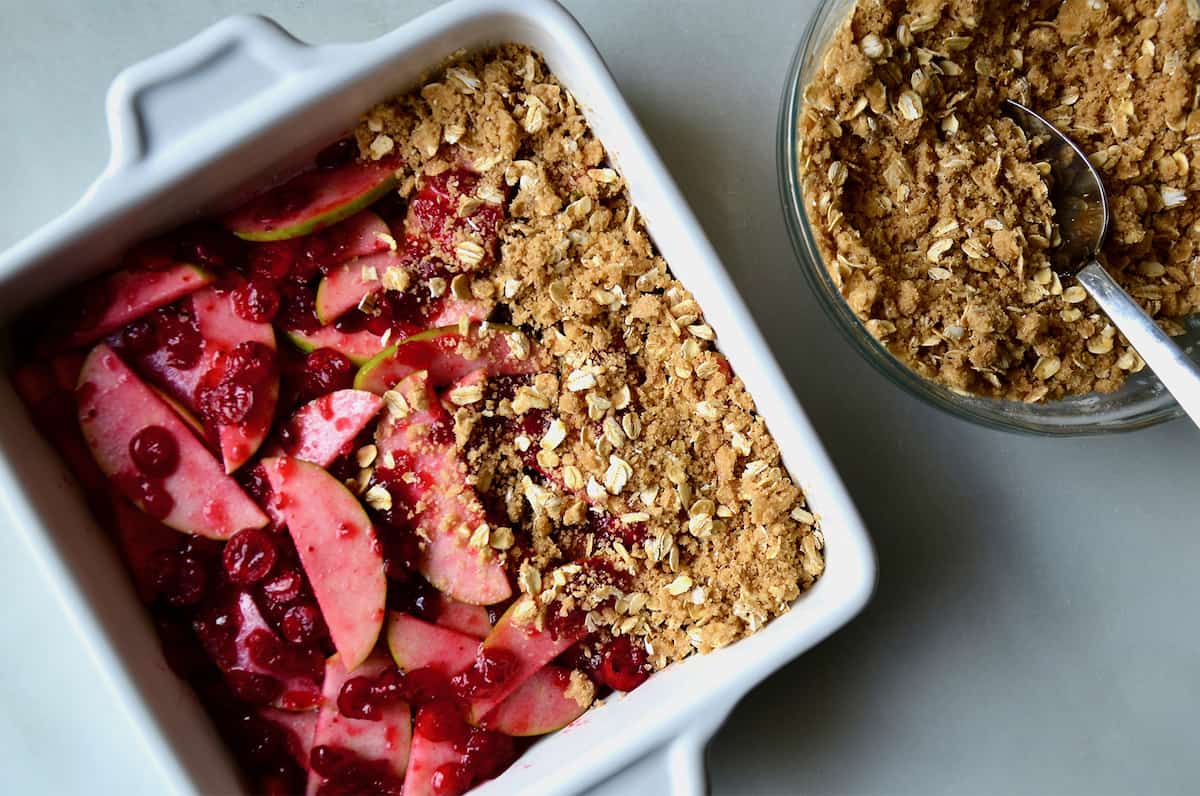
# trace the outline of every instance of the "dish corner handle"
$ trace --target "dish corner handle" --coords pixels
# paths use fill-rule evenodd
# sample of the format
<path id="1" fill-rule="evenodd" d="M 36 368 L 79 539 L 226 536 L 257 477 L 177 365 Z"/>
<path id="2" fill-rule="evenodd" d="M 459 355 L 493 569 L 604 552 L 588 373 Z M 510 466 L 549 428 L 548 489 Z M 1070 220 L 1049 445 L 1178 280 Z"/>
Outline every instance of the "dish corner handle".
<path id="1" fill-rule="evenodd" d="M 154 155 L 216 115 L 235 106 L 306 67 L 311 49 L 270 19 L 255 15 L 225 17 L 189 40 L 123 70 L 112 82 L 106 98 L 106 113 L 111 143 L 110 160 L 91 190 Z"/>

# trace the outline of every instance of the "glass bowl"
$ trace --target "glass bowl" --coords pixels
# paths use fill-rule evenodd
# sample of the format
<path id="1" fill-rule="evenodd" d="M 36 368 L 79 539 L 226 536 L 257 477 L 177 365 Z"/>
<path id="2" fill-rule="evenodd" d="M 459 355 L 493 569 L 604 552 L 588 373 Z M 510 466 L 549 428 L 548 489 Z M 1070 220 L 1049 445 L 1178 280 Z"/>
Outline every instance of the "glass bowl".
<path id="1" fill-rule="evenodd" d="M 1182 411 L 1148 368 L 1131 376 L 1119 391 L 1107 394 L 1091 394 L 1033 404 L 965 395 L 921 377 L 892 355 L 883 344 L 874 338 L 847 304 L 831 277 L 818 247 L 806 209 L 798 172 L 797 122 L 804 108 L 803 90 L 815 75 L 829 43 L 854 6 L 856 0 L 822 0 L 802 39 L 790 67 L 784 91 L 777 138 L 781 198 L 789 232 L 801 269 L 826 313 L 863 356 L 889 380 L 925 402 L 971 422 L 996 429 L 1053 436 L 1095 434 L 1144 428 L 1182 416 Z M 1200 318 L 1193 316 L 1186 322 L 1187 336 L 1175 339 L 1186 347 L 1200 340 Z M 1200 346 L 1192 346 L 1188 352 L 1196 359 Z"/>

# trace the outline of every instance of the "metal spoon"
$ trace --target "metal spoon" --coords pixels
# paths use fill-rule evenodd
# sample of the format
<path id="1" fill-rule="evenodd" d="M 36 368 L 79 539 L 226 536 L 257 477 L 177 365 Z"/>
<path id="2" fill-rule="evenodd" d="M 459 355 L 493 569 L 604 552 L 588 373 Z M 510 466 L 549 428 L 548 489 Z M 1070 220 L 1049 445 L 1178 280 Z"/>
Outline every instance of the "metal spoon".
<path id="1" fill-rule="evenodd" d="M 1096 301 L 1193 421 L 1200 427 L 1200 368 L 1112 278 L 1095 257 L 1106 239 L 1110 221 L 1109 201 L 1100 176 L 1081 149 L 1063 133 L 1040 115 L 1017 102 L 1006 100 L 1002 105 L 1030 139 L 1044 140 L 1038 152 L 1049 161 L 1053 183 L 1050 194 L 1061 236 L 1061 244 L 1051 251 L 1051 264 L 1062 279 L 1073 276 Z"/>

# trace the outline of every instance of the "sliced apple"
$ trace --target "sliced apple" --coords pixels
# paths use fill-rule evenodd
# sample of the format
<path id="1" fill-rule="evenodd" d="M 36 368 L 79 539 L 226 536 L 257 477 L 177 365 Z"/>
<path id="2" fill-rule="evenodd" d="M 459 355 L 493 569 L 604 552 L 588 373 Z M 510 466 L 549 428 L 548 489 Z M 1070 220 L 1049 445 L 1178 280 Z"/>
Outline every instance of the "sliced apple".
<path id="1" fill-rule="evenodd" d="M 418 709 L 414 725 L 408 765 L 403 787 L 403 796 L 442 796 L 442 789 L 433 787 L 434 774 L 441 766 L 460 763 L 462 757 L 453 740 L 438 740 L 446 736 L 442 726 L 441 705 L 434 703 Z"/>
<path id="2" fill-rule="evenodd" d="M 316 465 L 289 457 L 264 459 L 262 464 L 271 486 L 277 508 L 285 519 L 335 646 L 346 666 L 353 669 L 365 660 L 374 646 L 383 624 L 386 586 L 381 549 L 370 520 L 355 496 L 333 476 Z"/>
<path id="3" fill-rule="evenodd" d="M 411 373 L 423 370 L 428 372 L 431 385 L 444 388 L 472 371 L 483 369 L 491 376 L 529 374 L 544 369 L 546 362 L 540 352 L 533 351 L 527 337 L 514 327 L 496 324 L 472 324 L 464 336 L 459 326 L 440 327 L 420 333 L 386 349 L 360 367 L 353 384 L 356 388 L 382 394 Z"/>
<path id="4" fill-rule="evenodd" d="M 441 604 L 436 621 L 438 625 L 457 631 L 476 638 L 483 639 L 490 633 L 492 626 L 487 609 L 483 606 L 464 603 L 454 600 L 443 595 L 441 599 Z"/>
<path id="5" fill-rule="evenodd" d="M 485 512 L 455 448 L 452 435 L 444 432 L 453 425 L 422 370 L 403 380 L 396 389 L 411 409 L 405 416 L 390 412 L 375 431 L 380 462 L 375 471 L 375 485 L 387 490 L 392 500 L 392 511 L 409 523 L 423 540 L 417 568 L 431 584 L 455 600 L 484 606 L 507 599 L 512 593 L 502 562 L 487 544 L 478 550 L 471 546 L 469 537 L 486 523 Z M 419 473 L 419 478 L 405 478 L 408 473 Z"/>
<path id="6" fill-rule="evenodd" d="M 258 716 L 265 721 L 280 728 L 285 734 L 289 754 L 301 768 L 306 770 L 309 768 L 311 751 L 317 722 L 318 711 L 294 712 L 271 707 L 262 707 L 257 710 Z"/>
<path id="7" fill-rule="evenodd" d="M 594 698 L 594 688 L 588 680 L 580 686 L 572 686 L 571 671 L 549 664 L 537 670 L 499 705 L 484 717 L 481 723 L 487 729 L 513 736 L 537 736 L 557 730 L 571 723 L 589 708 Z"/>
<path id="8" fill-rule="evenodd" d="M 319 705 L 321 691 L 319 661 L 315 668 L 309 659 L 314 653 L 295 649 L 281 639 L 262 614 L 252 594 L 245 590 L 220 593 L 196 615 L 193 624 L 197 637 L 216 665 L 222 671 L 236 694 L 245 694 L 243 680 L 255 677 L 269 678 L 278 682 L 277 693 L 270 701 L 271 706 L 290 711 L 311 711 Z M 265 660 L 275 665 L 267 666 Z"/>
<path id="9" fill-rule="evenodd" d="M 343 685 L 353 677 L 375 678 L 394 664 L 383 652 L 375 652 L 352 671 L 347 671 L 336 654 L 327 660 L 321 705 L 316 721 L 312 746 L 335 746 L 342 751 L 349 752 L 368 762 L 381 763 L 399 782 L 404 779 L 412 738 L 412 719 L 409 705 L 401 700 L 382 705 L 378 721 L 348 718 L 339 712 L 338 697 Z M 321 779 L 320 774 L 309 770 L 309 793 L 314 792 Z"/>
<path id="10" fill-rule="evenodd" d="M 482 652 L 492 649 L 504 650 L 516 657 L 517 664 L 513 672 L 501 687 L 492 689 L 487 697 L 477 697 L 470 702 L 467 719 L 473 724 L 478 724 L 494 709 L 536 672 L 587 634 L 581 622 L 577 629 L 556 633 L 548 629 L 539 630 L 532 624 L 524 624 L 514 619 L 526 610 L 531 598 L 522 596 L 502 615 L 489 635 L 483 642 Z"/>
<path id="11" fill-rule="evenodd" d="M 340 456 L 349 452 L 348 448 L 382 408 L 383 400 L 375 394 L 360 390 L 346 389 L 329 393 L 313 400 L 298 409 L 286 423 L 287 439 L 279 443 L 273 443 L 267 451 L 266 456 L 287 455 L 325 468 Z"/>
<path id="12" fill-rule="evenodd" d="M 262 194 L 225 216 L 224 225 L 241 239 L 252 241 L 276 241 L 304 236 L 331 225 L 364 209 L 395 187 L 397 162 L 393 160 L 370 162 L 356 161 L 334 168 L 305 172 Z"/>
<path id="13" fill-rule="evenodd" d="M 320 348 L 330 348 L 343 354 L 355 365 L 362 366 L 385 350 L 387 343 L 384 338 L 365 329 L 354 332 L 342 332 L 331 324 L 311 332 L 296 330 L 288 330 L 284 333 L 296 347 L 307 353 Z"/>
<path id="14" fill-rule="evenodd" d="M 345 313 L 359 306 L 363 299 L 381 289 L 384 276 L 389 268 L 406 269 L 405 259 L 395 252 L 384 252 L 350 260 L 330 269 L 319 283 L 316 294 L 315 309 L 318 318 L 324 326 L 331 323 Z"/>
<path id="15" fill-rule="evenodd" d="M 197 290 L 213 281 L 214 275 L 194 265 L 178 263 L 162 269 L 127 268 L 112 273 L 77 289 L 78 302 L 69 300 L 64 304 L 70 307 L 69 313 L 52 319 L 50 324 L 54 330 L 43 345 L 39 346 L 39 354 L 45 356 L 55 352 L 89 345 L 122 326 Z"/>
<path id="16" fill-rule="evenodd" d="M 471 666 L 480 648 L 480 639 L 465 634 L 448 628 L 438 626 L 404 613 L 390 612 L 386 631 L 387 643 L 393 659 L 401 670 L 408 672 L 424 668 L 433 668 L 450 677 Z"/>
<path id="17" fill-rule="evenodd" d="M 106 344 L 99 344 L 89 355 L 82 368 L 77 395 L 80 429 L 99 466 L 122 493 L 144 511 L 179 531 L 225 540 L 244 527 L 262 527 L 269 520 L 178 417 Z M 148 478 L 138 470 L 129 451 L 136 435 L 151 426 L 161 427 L 176 445 L 179 465 L 165 478 Z"/>
<path id="18" fill-rule="evenodd" d="M 387 224 L 379 215 L 369 210 L 363 210 L 303 240 L 303 255 L 323 270 L 345 260 L 396 250 L 398 245 Z"/>

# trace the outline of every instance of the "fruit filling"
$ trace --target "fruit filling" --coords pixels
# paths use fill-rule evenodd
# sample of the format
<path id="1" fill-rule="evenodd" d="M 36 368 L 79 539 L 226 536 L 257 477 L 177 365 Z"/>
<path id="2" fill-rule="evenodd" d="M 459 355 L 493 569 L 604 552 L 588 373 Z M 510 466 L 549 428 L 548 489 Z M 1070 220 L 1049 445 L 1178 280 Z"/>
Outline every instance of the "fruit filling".
<path id="1" fill-rule="evenodd" d="M 12 378 L 35 423 L 74 473 L 102 529 L 110 534 L 158 631 L 168 666 L 194 688 L 242 769 L 251 793 L 457 795 L 501 774 L 535 738 L 565 726 L 611 695 L 629 693 L 670 663 L 735 642 L 782 612 L 823 573 L 823 538 L 751 399 L 720 353 L 700 307 L 658 255 L 625 188 L 573 99 L 531 50 L 506 46 L 460 58 L 424 87 L 369 110 L 353 131 L 318 154 L 309 168 L 210 222 L 194 223 L 135 246 L 113 271 L 33 312 L 17 328 L 25 353 Z"/>

